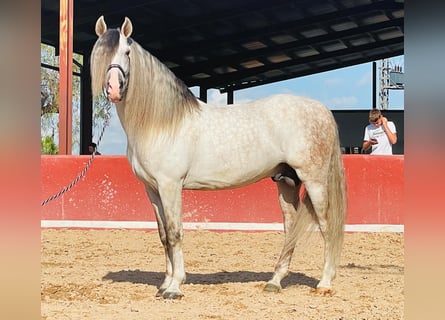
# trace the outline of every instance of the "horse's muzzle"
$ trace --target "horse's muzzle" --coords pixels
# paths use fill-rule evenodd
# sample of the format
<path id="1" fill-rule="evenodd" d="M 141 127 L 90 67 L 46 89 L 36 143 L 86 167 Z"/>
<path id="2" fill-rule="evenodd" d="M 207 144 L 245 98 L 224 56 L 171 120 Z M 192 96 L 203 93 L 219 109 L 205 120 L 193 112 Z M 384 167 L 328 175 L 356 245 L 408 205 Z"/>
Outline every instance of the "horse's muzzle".
<path id="1" fill-rule="evenodd" d="M 108 79 L 106 87 L 106 92 L 107 98 L 111 103 L 116 103 L 122 100 L 122 90 L 124 82 L 124 73 L 121 66 L 112 64 L 108 69 Z"/>

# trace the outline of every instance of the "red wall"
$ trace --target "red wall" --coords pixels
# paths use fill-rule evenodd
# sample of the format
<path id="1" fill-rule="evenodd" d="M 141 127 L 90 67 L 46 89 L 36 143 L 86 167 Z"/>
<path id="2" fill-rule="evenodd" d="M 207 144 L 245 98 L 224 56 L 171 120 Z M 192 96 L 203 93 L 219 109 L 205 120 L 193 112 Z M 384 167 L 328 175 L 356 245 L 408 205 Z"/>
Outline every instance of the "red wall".
<path id="1" fill-rule="evenodd" d="M 111 221 L 155 221 L 154 215 L 142 184 L 133 175 L 125 156 L 96 156 L 85 177 L 61 197 L 49 202 L 41 208 L 41 220 L 88 220 Z M 346 173 L 348 193 L 348 207 L 347 224 L 403 224 L 403 192 L 404 176 L 403 172 L 404 156 L 343 155 Z M 183 222 L 245 222 L 266 223 L 281 222 L 282 218 L 277 199 L 277 193 L 275 185 L 270 178 L 252 185 L 232 190 L 214 191 L 183 191 Z M 60 191 L 73 180 L 84 168 L 90 156 L 41 156 L 41 201 Z"/>

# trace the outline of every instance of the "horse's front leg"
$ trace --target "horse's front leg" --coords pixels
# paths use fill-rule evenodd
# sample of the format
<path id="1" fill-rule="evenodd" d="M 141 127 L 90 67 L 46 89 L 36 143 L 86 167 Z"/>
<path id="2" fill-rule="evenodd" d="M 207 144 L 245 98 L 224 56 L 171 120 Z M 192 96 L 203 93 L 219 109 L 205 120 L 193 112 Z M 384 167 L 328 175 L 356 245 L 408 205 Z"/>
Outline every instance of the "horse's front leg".
<path id="1" fill-rule="evenodd" d="M 157 295 L 167 299 L 180 299 L 183 295 L 180 290 L 180 286 L 185 280 L 186 276 L 184 266 L 184 262 L 182 246 L 183 237 L 182 214 L 182 185 L 178 182 L 168 182 L 170 183 L 159 184 L 159 194 L 163 210 L 163 214 L 158 218 L 162 223 L 163 235 L 160 230 L 161 241 L 165 242 L 165 248 L 167 268 L 165 279 L 159 290 Z M 162 238 L 164 235 L 164 240 Z"/>
<path id="2" fill-rule="evenodd" d="M 148 187 L 146 190 L 153 207 L 157 222 L 159 236 L 164 249 L 166 262 L 166 270 L 164 279 L 156 294 L 157 297 L 161 297 L 170 284 L 172 277 L 172 263 L 168 252 L 167 239 L 167 233 L 165 221 L 164 209 L 162 205 L 161 199 L 158 192 Z"/>

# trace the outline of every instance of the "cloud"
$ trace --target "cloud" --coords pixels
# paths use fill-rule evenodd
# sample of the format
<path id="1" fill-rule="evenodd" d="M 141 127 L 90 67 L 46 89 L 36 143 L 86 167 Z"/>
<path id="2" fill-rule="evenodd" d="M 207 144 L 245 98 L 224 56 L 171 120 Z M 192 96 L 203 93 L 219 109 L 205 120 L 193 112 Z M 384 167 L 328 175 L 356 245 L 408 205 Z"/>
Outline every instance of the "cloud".
<path id="1" fill-rule="evenodd" d="M 328 78 L 323 81 L 324 86 L 331 87 L 336 87 L 342 85 L 344 82 L 342 78 L 336 77 L 334 78 Z"/>
<path id="2" fill-rule="evenodd" d="M 361 87 L 368 86 L 372 84 L 372 72 L 367 72 L 356 82 L 356 86 L 359 87 Z"/>
<path id="3" fill-rule="evenodd" d="M 334 97 L 329 99 L 325 101 L 325 105 L 329 108 L 331 109 L 346 108 L 357 107 L 359 100 L 354 96 L 344 96 L 342 97 Z"/>
<path id="4" fill-rule="evenodd" d="M 208 92 L 208 97 L 207 101 L 209 104 L 216 105 L 227 105 L 227 93 L 225 93 L 221 94 L 219 90 L 214 89 L 210 89 Z"/>

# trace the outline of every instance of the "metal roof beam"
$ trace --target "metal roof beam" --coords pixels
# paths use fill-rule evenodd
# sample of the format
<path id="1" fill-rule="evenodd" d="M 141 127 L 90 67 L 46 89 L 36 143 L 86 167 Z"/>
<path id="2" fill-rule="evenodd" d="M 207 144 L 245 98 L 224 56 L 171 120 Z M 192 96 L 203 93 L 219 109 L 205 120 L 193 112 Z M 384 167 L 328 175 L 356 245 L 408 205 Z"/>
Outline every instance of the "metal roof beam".
<path id="1" fill-rule="evenodd" d="M 336 69 L 340 67 L 342 68 L 364 63 L 369 62 L 369 57 L 362 57 L 357 59 L 353 59 L 341 64 L 341 67 L 337 64 L 320 67 L 315 67 L 300 72 L 288 74 L 281 76 L 273 77 L 268 79 L 264 79 L 256 82 L 249 82 L 240 80 L 236 84 L 229 87 L 216 87 L 216 89 L 219 89 L 221 93 L 225 93 L 229 90 L 240 90 L 255 87 L 259 85 L 263 85 L 296 78 Z M 388 52 L 372 56 L 372 60 L 378 60 L 404 54 L 404 50 L 400 49 L 392 52 Z"/>
<path id="2" fill-rule="evenodd" d="M 302 19 L 299 19 L 283 23 L 269 25 L 263 28 L 252 29 L 242 32 L 237 33 L 236 35 L 230 34 L 226 36 L 219 37 L 212 39 L 208 39 L 191 43 L 187 43 L 187 47 L 184 49 L 184 43 L 175 43 L 171 46 L 165 46 L 162 52 L 151 50 L 151 53 L 162 57 L 162 59 L 174 61 L 181 57 L 177 55 L 178 49 L 183 52 L 186 49 L 187 54 L 198 52 L 206 51 L 220 47 L 226 43 L 243 42 L 247 41 L 252 38 L 258 38 L 258 34 L 263 36 L 276 33 L 276 30 L 286 30 L 296 33 L 301 27 L 308 26 L 315 24 L 325 24 L 333 20 L 336 20 L 374 11 L 391 10 L 403 9 L 403 3 L 393 2 L 379 2 L 340 10 L 335 12 L 321 15 L 316 15 Z M 164 37 L 170 37 L 166 33 Z M 134 39 L 139 42 L 137 38 Z"/>
<path id="3" fill-rule="evenodd" d="M 183 76 L 188 76 L 199 72 L 210 73 L 214 73 L 213 68 L 233 66 L 236 62 L 260 58 L 266 56 L 292 51 L 304 46 L 310 45 L 314 45 L 331 40 L 345 38 L 360 34 L 364 34 L 373 32 L 377 29 L 382 29 L 392 27 L 398 27 L 403 25 L 403 18 L 398 19 L 390 20 L 372 25 L 368 25 L 343 31 L 335 32 L 317 37 L 309 38 L 271 47 L 245 52 L 223 57 L 218 59 L 214 59 L 207 61 L 184 64 L 178 67 L 172 69 L 172 71 L 180 77 Z"/>
<path id="4" fill-rule="evenodd" d="M 305 58 L 301 58 L 297 61 L 293 60 L 273 64 L 241 71 L 228 74 L 221 75 L 217 77 L 209 79 L 182 79 L 189 87 L 204 85 L 207 87 L 224 87 L 237 81 L 237 79 L 243 79 L 270 71 L 276 69 L 281 69 L 286 67 L 312 63 L 316 61 L 332 58 L 353 53 L 357 53 L 378 48 L 382 48 L 399 43 L 403 43 L 403 37 L 399 37 L 386 40 L 376 43 L 370 43 L 350 48 L 342 49 L 327 53 L 323 53 Z"/>

